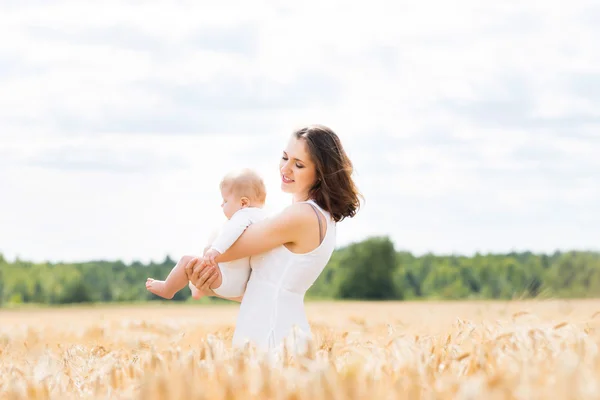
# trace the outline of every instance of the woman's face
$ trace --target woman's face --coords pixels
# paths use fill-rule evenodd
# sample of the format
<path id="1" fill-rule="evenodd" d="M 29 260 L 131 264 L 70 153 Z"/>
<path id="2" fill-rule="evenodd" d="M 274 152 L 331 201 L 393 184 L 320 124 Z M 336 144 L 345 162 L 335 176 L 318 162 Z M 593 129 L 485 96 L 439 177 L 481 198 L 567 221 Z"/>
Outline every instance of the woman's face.
<path id="1" fill-rule="evenodd" d="M 300 201 L 307 200 L 309 191 L 316 181 L 316 170 L 308 151 L 306 143 L 304 139 L 297 139 L 293 134 L 283 152 L 280 162 L 281 187 L 284 192 L 293 194 L 295 201 Z"/>

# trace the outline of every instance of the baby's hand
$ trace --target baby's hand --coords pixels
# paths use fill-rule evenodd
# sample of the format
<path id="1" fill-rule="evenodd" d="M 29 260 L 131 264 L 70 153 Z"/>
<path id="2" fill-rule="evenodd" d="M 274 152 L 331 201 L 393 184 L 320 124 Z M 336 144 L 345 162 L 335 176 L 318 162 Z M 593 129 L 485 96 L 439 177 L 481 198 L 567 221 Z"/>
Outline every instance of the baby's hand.
<path id="1" fill-rule="evenodd" d="M 204 262 L 209 265 L 216 267 L 218 267 L 217 263 L 214 259 L 221 254 L 220 252 L 214 249 L 209 249 L 209 250 L 205 252 L 203 259 Z"/>

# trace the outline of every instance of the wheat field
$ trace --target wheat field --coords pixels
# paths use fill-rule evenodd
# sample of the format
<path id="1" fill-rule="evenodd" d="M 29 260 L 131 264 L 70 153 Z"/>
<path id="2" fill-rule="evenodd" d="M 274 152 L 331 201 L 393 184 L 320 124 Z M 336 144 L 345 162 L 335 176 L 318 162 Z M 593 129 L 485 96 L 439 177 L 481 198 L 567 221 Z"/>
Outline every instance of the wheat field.
<path id="1" fill-rule="evenodd" d="M 153 399 L 461 399 L 600 399 L 600 300 L 539 300 L 502 302 L 311 302 L 306 305 L 315 340 L 305 354 L 296 354 L 288 349 L 269 357 L 252 348 L 232 349 L 230 343 L 238 305 L 197 306 L 169 304 L 121 307 L 81 307 L 50 309 L 0 310 L 0 399 L 130 399 L 134 398 Z"/>

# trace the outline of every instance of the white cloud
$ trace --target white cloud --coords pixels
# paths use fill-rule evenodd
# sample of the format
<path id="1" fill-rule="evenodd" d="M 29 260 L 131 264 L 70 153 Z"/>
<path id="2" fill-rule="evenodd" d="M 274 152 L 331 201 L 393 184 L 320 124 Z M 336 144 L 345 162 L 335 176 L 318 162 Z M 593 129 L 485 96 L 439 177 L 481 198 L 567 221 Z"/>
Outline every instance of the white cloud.
<path id="1" fill-rule="evenodd" d="M 599 11 L 590 0 L 575 0 L 566 9 L 557 2 L 505 2 L 483 5 L 478 1 L 400 3 L 381 0 L 364 5 L 335 2 L 209 4 L 205 2 L 118 2 L 87 3 L 68 1 L 47 3 L 6 2 L 0 5 L 0 36 L 5 37 L 0 46 L 0 252 L 38 260 L 106 258 L 156 260 L 199 249 L 210 228 L 221 221 L 218 187 L 219 176 L 232 167 L 253 166 L 266 176 L 271 211 L 290 201 L 278 188 L 277 164 L 280 150 L 292 129 L 307 123 L 322 122 L 338 132 L 355 165 L 358 183 L 368 201 L 357 217 L 340 224 L 338 245 L 376 234 L 390 234 L 399 248 L 415 251 L 464 252 L 521 249 L 550 252 L 556 248 L 599 248 L 600 194 L 600 98 L 596 89 L 600 81 L 600 52 L 595 52 Z"/>

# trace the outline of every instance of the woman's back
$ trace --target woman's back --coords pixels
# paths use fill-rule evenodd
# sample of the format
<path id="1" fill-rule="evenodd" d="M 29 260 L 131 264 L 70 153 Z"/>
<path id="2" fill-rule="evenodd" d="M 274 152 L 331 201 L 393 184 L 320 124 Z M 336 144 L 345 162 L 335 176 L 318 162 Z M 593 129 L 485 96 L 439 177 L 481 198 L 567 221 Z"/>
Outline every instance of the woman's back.
<path id="1" fill-rule="evenodd" d="M 295 324 L 306 336 L 310 336 L 310 329 L 305 314 L 303 302 L 305 293 L 312 285 L 325 267 L 335 247 L 336 225 L 327 212 L 322 210 L 313 200 L 303 202 L 310 204 L 323 215 L 327 225 L 323 239 L 318 247 L 307 253 L 300 254 L 294 253 L 283 245 L 265 253 L 251 257 L 252 271 L 240 309 L 234 337 L 234 345 L 240 345 L 247 339 L 264 349 L 272 348 L 290 334 Z"/>

